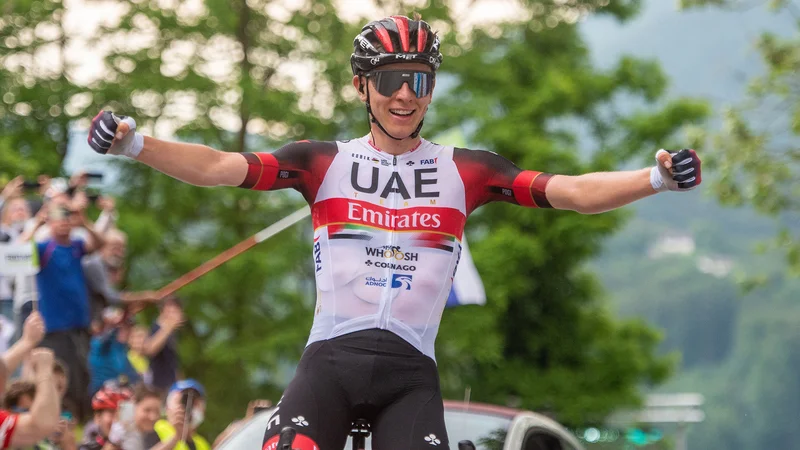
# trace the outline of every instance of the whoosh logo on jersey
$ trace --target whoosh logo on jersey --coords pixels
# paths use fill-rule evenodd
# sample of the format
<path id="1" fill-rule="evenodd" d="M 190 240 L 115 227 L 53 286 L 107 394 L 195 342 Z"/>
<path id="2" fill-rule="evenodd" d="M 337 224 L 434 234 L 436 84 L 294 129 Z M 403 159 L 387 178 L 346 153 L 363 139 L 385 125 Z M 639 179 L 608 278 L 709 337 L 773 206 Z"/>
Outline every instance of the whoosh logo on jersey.
<path id="1" fill-rule="evenodd" d="M 413 190 L 414 198 L 438 198 L 440 194 L 435 187 L 439 181 L 436 175 L 438 168 L 426 168 L 424 169 L 414 169 Z M 377 193 L 379 189 L 379 179 L 380 169 L 377 167 L 371 167 L 369 183 L 359 183 L 360 178 L 359 173 L 360 163 L 354 161 L 351 172 L 351 184 L 354 190 L 358 192 L 369 194 Z M 406 201 L 412 197 L 409 190 L 398 172 L 392 172 L 390 177 L 385 186 L 381 189 L 380 196 L 385 199 L 392 193 L 400 194 Z"/>
<path id="2" fill-rule="evenodd" d="M 419 261 L 419 253 L 403 252 L 399 246 L 384 246 L 375 248 L 365 247 L 365 251 L 368 256 L 373 256 L 394 259 L 398 261 Z"/>

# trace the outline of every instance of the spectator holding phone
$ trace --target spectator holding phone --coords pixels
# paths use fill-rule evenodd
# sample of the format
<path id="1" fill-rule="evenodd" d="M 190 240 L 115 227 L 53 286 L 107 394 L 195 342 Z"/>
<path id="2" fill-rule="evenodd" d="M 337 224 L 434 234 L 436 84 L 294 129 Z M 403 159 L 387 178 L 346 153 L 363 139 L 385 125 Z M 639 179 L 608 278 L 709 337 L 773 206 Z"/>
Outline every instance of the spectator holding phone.
<path id="1" fill-rule="evenodd" d="M 203 422 L 206 406 L 205 390 L 201 384 L 193 379 L 179 380 L 170 388 L 165 402 L 166 406 L 166 419 L 158 420 L 154 427 L 155 431 L 145 438 L 145 448 L 152 450 L 210 450 L 211 448 L 207 440 L 196 432 L 197 428 Z"/>
<path id="2" fill-rule="evenodd" d="M 148 450 L 161 444 L 157 441 L 149 445 L 147 440 L 152 441 L 156 424 L 160 417 L 162 403 L 160 394 L 157 390 L 140 383 L 135 390 L 134 398 L 135 402 L 128 411 L 123 411 L 125 405 L 121 404 L 117 421 L 112 425 L 108 441 L 102 450 Z M 182 412 L 175 417 L 177 427 L 182 427 L 184 417 Z"/>
<path id="3" fill-rule="evenodd" d="M 111 385 L 102 387 L 99 391 L 95 393 L 92 399 L 92 409 L 94 414 L 92 422 L 87 425 L 84 430 L 83 442 L 80 447 L 80 450 L 101 450 L 108 440 L 113 423 L 118 419 L 118 410 L 121 403 L 132 400 L 133 394 L 128 388 L 124 389 Z"/>
<path id="4" fill-rule="evenodd" d="M 0 243 L 8 243 L 16 241 L 30 222 L 32 217 L 30 205 L 23 196 L 23 182 L 22 177 L 17 177 L 8 183 L 0 192 Z M 5 345 L 1 346 L 3 351 L 10 342 L 14 334 L 14 307 L 33 287 L 33 277 L 24 275 L 18 275 L 14 277 L 0 275 L 0 313 L 5 320 L 0 319 L 1 333 Z"/>
<path id="5" fill-rule="evenodd" d="M 66 397 L 75 407 L 74 413 L 81 422 L 89 417 L 89 397 L 87 390 L 90 381 L 87 362 L 90 336 L 89 332 L 90 314 L 88 295 L 81 260 L 84 256 L 102 247 L 104 239 L 93 231 L 86 218 L 84 210 L 74 210 L 70 208 L 69 199 L 59 195 L 48 202 L 36 216 L 36 228 L 22 234 L 21 240 L 31 239 L 36 229 L 47 223 L 50 227 L 51 238 L 37 244 L 41 271 L 36 275 L 39 298 L 38 306 L 47 330 L 42 346 L 52 349 L 58 358 L 68 364 L 69 389 Z M 93 238 L 90 242 L 70 238 L 75 217 Z M 22 306 L 21 313 L 23 317 L 34 309 L 31 303 Z"/>

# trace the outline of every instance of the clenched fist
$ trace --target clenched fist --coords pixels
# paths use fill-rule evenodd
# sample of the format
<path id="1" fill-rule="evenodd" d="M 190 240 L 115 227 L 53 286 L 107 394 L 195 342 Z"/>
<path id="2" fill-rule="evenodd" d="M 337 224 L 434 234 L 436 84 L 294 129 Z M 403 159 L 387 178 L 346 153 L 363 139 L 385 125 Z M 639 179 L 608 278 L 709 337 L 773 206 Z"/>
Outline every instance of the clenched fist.
<path id="1" fill-rule="evenodd" d="M 136 123 L 133 118 L 124 116 L 117 116 L 111 112 L 107 111 L 101 111 L 92 121 L 87 140 L 90 147 L 96 152 L 102 154 L 108 153 L 136 158 L 142 150 L 144 143 L 143 135 L 136 133 Z"/>
<path id="2" fill-rule="evenodd" d="M 701 162 L 695 151 L 691 149 L 683 149 L 677 152 L 672 152 L 662 149 L 656 153 L 655 157 L 658 164 L 651 171 L 651 184 L 654 190 L 659 191 L 686 191 L 696 188 L 701 182 Z"/>

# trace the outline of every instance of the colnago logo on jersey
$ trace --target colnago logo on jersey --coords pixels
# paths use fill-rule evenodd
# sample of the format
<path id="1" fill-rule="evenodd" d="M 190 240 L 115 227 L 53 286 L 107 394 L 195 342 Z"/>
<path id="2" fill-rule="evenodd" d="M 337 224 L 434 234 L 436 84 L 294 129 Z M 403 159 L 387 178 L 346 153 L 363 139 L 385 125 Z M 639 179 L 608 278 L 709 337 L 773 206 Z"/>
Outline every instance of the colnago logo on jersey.
<path id="1" fill-rule="evenodd" d="M 381 261 L 365 260 L 365 265 L 369 267 L 373 267 L 381 269 L 401 270 L 408 272 L 414 272 L 418 268 L 414 265 L 400 264 L 392 262 Z"/>

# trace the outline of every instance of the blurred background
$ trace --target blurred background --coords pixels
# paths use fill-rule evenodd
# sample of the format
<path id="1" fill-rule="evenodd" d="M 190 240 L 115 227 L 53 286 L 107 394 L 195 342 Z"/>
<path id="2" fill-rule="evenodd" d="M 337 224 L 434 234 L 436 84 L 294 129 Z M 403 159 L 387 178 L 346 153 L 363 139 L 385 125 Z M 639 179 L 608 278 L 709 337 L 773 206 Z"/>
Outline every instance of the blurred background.
<path id="1" fill-rule="evenodd" d="M 704 185 L 688 194 L 662 194 L 618 211 L 595 216 L 545 210 L 523 211 L 501 203 L 482 208 L 471 217 L 466 234 L 487 294 L 487 303 L 447 309 L 438 339 L 437 358 L 446 398 L 461 399 L 469 388 L 472 400 L 544 412 L 574 431 L 589 448 L 674 448 L 674 430 L 670 425 L 610 430 L 609 419 L 616 413 L 640 409 L 648 393 L 701 393 L 704 420 L 689 427 L 689 449 L 787 449 L 800 447 L 800 323 L 798 163 L 800 159 L 800 3 L 783 0 L 424 0 L 413 1 L 321 0 L 0 0 L 0 187 L 18 176 L 33 182 L 39 175 L 67 178 L 81 171 L 96 173 L 91 189 L 116 201 L 117 227 L 127 233 L 126 271 L 118 288 L 138 291 L 155 290 L 303 205 L 296 192 L 262 193 L 188 186 L 122 158 L 96 156 L 85 142 L 90 119 L 103 108 L 134 117 L 143 132 L 163 138 L 195 142 L 230 151 L 269 151 L 295 139 L 327 140 L 360 136 L 368 131 L 367 115 L 352 89 L 349 61 L 353 38 L 366 21 L 389 15 L 419 13 L 442 35 L 444 61 L 422 135 L 438 142 L 496 151 L 528 169 L 567 174 L 650 165 L 656 149 L 696 148 L 704 163 Z M 182 371 L 203 382 L 209 400 L 202 431 L 214 437 L 255 398 L 277 399 L 293 373 L 312 321 L 315 292 L 309 248 L 310 223 L 306 221 L 227 263 L 179 292 L 186 320 L 176 340 Z M 144 310 L 140 321 L 153 320 L 159 312 Z M 86 209 L 93 214 L 104 208 L 91 202 Z"/>

